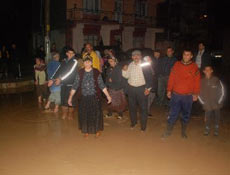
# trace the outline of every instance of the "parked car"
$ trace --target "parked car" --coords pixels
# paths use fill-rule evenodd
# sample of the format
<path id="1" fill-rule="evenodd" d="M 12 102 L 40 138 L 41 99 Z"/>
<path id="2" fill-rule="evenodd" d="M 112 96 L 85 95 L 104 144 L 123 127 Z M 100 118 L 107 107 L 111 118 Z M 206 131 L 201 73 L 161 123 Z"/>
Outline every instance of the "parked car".
<path id="1" fill-rule="evenodd" d="M 223 51 L 219 50 L 214 51 L 210 52 L 210 55 L 213 60 L 221 60 L 223 57 Z"/>
<path id="2" fill-rule="evenodd" d="M 214 67 L 215 73 L 215 74 L 220 76 L 222 74 L 223 68 L 223 63 L 222 65 L 224 57 L 223 56 L 223 51 L 219 50 L 213 50 L 215 51 L 211 51 L 210 53 L 213 69 Z"/>
<path id="3" fill-rule="evenodd" d="M 223 51 L 219 50 L 214 50 L 216 51 L 211 51 L 210 54 L 212 62 L 212 64 L 214 67 L 219 66 L 222 64 L 223 58 Z"/>

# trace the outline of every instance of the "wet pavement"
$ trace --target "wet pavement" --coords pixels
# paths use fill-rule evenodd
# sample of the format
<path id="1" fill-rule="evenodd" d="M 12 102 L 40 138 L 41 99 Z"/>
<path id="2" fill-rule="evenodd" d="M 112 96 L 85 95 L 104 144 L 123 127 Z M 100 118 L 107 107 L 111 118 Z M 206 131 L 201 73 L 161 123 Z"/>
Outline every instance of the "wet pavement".
<path id="1" fill-rule="evenodd" d="M 115 118 L 104 118 L 105 130 L 98 139 L 92 134 L 86 140 L 78 129 L 77 120 L 77 113 L 75 119 L 71 121 L 61 119 L 61 114 L 45 113 L 42 106 L 38 106 L 35 94 L 31 92 L 30 93 L 5 95 L 0 95 L 0 175 L 10 175 L 14 174 L 21 175 L 74 175 L 79 174 L 94 175 L 146 175 L 161 174 L 166 175 L 171 174 L 180 175 L 228 175 L 230 171 L 230 125 L 229 112 L 227 109 L 222 111 L 222 117 L 220 125 L 220 136 L 216 137 L 212 134 L 207 137 L 203 136 L 203 114 L 199 116 L 193 116 L 188 127 L 188 139 L 185 140 L 180 137 L 180 123 L 177 122 L 171 138 L 164 140 L 161 139 L 161 135 L 165 129 L 167 113 L 163 108 L 157 106 L 153 106 L 152 113 L 154 117 L 148 120 L 148 127 L 145 133 L 140 132 L 139 124 L 134 130 L 130 130 L 129 125 L 128 111 L 122 121 Z"/>

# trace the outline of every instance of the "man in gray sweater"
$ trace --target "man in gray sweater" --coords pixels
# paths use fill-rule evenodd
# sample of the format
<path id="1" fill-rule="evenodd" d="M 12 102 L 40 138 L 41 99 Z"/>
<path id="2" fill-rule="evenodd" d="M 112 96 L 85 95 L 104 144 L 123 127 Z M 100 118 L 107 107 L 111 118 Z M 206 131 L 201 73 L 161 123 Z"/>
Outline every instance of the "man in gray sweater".
<path id="1" fill-rule="evenodd" d="M 216 77 L 212 75 L 213 73 L 213 68 L 210 66 L 205 66 L 204 70 L 203 71 L 205 75 L 205 76 L 201 81 L 201 89 L 200 94 L 198 98 L 201 103 L 202 104 L 205 111 L 205 128 L 204 135 L 209 135 L 210 131 L 210 125 L 212 113 L 214 116 L 215 122 L 215 126 L 214 135 L 217 136 L 219 135 L 219 127 L 220 113 L 220 109 L 223 105 L 223 101 L 225 93 L 224 92 L 224 88 L 222 82 Z"/>

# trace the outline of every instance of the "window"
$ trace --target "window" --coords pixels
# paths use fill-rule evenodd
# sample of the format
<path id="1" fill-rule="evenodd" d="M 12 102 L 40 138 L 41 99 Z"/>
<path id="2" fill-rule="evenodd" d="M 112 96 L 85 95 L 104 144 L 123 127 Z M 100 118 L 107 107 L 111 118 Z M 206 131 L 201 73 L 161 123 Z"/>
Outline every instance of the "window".
<path id="1" fill-rule="evenodd" d="M 148 16 L 147 11 L 147 2 L 144 0 L 136 0 L 136 16 L 139 17 L 143 17 Z"/>
<path id="2" fill-rule="evenodd" d="M 98 36 L 96 35 L 85 35 L 84 38 L 84 43 L 89 43 L 93 45 L 93 46 L 97 46 L 98 44 Z"/>
<path id="3" fill-rule="evenodd" d="M 84 12 L 89 13 L 99 13 L 101 4 L 101 0 L 83 0 L 83 4 Z"/>
<path id="4" fill-rule="evenodd" d="M 144 46 L 144 37 L 134 37 L 133 40 L 133 47 L 136 48 L 143 48 Z"/>
<path id="5" fill-rule="evenodd" d="M 115 10 L 114 8 L 115 16 L 115 21 L 119 21 L 117 22 L 122 23 L 122 19 L 123 7 L 123 0 L 115 0 Z"/>

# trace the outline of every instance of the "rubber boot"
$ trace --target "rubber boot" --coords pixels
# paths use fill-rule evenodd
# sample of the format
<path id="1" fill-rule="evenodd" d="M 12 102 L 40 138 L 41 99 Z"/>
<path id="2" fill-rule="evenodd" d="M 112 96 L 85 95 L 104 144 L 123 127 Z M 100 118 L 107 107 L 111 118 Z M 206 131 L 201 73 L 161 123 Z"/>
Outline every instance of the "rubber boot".
<path id="1" fill-rule="evenodd" d="M 216 124 L 214 132 L 214 136 L 218 136 L 219 134 L 219 126 L 217 125 Z"/>
<path id="2" fill-rule="evenodd" d="M 64 106 L 62 106 L 62 119 L 65 120 L 67 118 L 68 114 L 68 107 Z"/>
<path id="3" fill-rule="evenodd" d="M 166 138 L 171 135 L 173 129 L 173 125 L 168 123 L 167 126 L 167 128 L 165 132 L 162 136 L 162 138 Z"/>
<path id="4" fill-rule="evenodd" d="M 204 136 L 208 136 L 210 132 L 210 128 L 207 126 L 205 127 Z"/>
<path id="5" fill-rule="evenodd" d="M 184 122 L 180 122 L 182 123 L 182 131 L 181 135 L 182 133 L 182 138 L 186 139 L 187 137 L 186 131 L 187 127 L 187 123 L 186 125 Z"/>
<path id="6" fill-rule="evenodd" d="M 73 107 L 69 107 L 68 119 L 71 120 L 75 119 L 74 118 L 74 108 Z"/>

